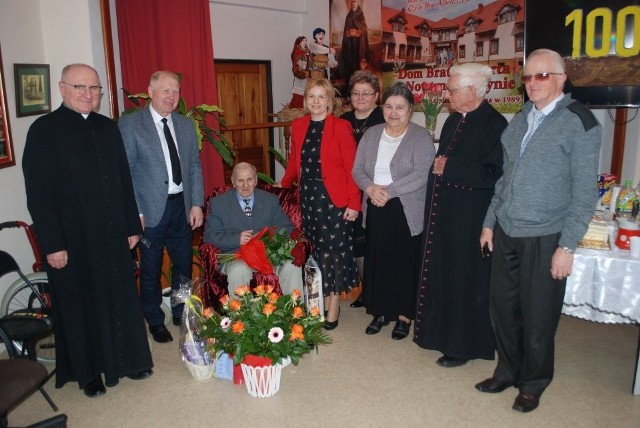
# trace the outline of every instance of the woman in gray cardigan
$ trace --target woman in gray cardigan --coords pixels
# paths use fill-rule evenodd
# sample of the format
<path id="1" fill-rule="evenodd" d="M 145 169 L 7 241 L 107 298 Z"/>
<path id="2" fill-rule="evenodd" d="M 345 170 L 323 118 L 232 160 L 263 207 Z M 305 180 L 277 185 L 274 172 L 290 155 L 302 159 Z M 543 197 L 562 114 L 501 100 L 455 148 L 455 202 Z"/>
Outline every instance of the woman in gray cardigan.
<path id="1" fill-rule="evenodd" d="M 362 203 L 366 240 L 364 275 L 366 284 L 363 301 L 368 313 L 375 317 L 366 329 L 366 334 L 376 334 L 391 320 L 397 320 L 391 336 L 397 341 L 406 337 L 415 314 L 416 290 L 418 279 L 418 259 L 422 236 L 426 188 L 429 172 L 435 156 L 435 148 L 431 137 L 426 129 L 411 122 L 413 95 L 404 83 L 396 83 L 384 92 L 382 102 L 385 123 L 370 128 L 363 136 L 358 147 L 352 176 L 363 193 Z"/>

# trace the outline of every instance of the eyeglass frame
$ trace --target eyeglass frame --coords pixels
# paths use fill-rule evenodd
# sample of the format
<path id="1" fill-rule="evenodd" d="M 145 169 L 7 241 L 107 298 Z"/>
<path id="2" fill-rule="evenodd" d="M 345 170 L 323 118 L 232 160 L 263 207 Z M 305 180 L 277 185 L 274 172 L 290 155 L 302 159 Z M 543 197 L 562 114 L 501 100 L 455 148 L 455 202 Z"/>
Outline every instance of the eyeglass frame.
<path id="1" fill-rule="evenodd" d="M 92 85 L 93 86 L 81 85 L 74 85 L 63 81 L 59 81 L 62 83 L 68 86 L 69 86 L 73 87 L 77 94 L 82 94 L 88 89 L 91 95 L 97 95 L 101 94 L 102 88 L 102 86 Z"/>
<path id="2" fill-rule="evenodd" d="M 536 73 L 528 75 L 523 75 L 521 78 L 522 82 L 527 83 L 533 80 L 542 81 L 547 81 L 553 75 L 562 75 L 566 73 L 548 72 L 542 72 L 540 73 Z"/>
<path id="3" fill-rule="evenodd" d="M 366 98 L 368 97 L 376 94 L 376 92 L 370 92 L 366 91 L 360 92 L 353 92 L 353 91 L 349 93 L 351 97 L 360 98 Z"/>

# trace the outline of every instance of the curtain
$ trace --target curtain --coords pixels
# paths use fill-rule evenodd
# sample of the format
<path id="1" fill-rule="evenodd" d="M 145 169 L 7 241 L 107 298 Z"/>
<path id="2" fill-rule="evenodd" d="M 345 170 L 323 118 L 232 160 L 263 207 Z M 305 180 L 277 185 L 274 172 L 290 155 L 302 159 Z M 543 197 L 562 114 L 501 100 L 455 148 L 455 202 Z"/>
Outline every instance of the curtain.
<path id="1" fill-rule="evenodd" d="M 217 104 L 218 100 L 214 64 L 209 4 L 209 0 L 116 0 L 116 5 L 123 87 L 131 93 L 147 92 L 150 75 L 159 70 L 168 70 L 182 75 L 181 92 L 187 107 L 202 104 Z M 225 185 L 221 158 L 210 144 L 204 142 L 201 155 L 204 183 L 206 196 L 215 187 Z M 125 101 L 125 108 L 130 107 L 129 101 Z"/>

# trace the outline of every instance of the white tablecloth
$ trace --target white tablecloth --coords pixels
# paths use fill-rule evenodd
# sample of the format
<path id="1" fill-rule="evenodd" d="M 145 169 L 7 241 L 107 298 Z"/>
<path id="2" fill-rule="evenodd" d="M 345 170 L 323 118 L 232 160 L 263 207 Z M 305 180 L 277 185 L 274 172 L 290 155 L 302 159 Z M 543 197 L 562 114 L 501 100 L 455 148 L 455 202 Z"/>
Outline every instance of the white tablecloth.
<path id="1" fill-rule="evenodd" d="M 577 248 L 574 258 L 573 270 L 567 281 L 562 313 L 587 320 L 606 323 L 617 323 L 621 324 L 640 323 L 640 259 L 630 257 L 629 251 L 621 250 L 615 247 L 610 251 Z M 637 361 L 635 377 L 632 391 L 634 395 L 640 395 L 640 354 Z"/>
<path id="2" fill-rule="evenodd" d="M 563 310 L 565 314 L 592 321 L 607 323 L 640 323 L 640 258 L 631 258 L 629 252 L 614 247 L 611 251 L 582 249 L 577 249 L 574 258 L 573 270 L 567 281 Z"/>

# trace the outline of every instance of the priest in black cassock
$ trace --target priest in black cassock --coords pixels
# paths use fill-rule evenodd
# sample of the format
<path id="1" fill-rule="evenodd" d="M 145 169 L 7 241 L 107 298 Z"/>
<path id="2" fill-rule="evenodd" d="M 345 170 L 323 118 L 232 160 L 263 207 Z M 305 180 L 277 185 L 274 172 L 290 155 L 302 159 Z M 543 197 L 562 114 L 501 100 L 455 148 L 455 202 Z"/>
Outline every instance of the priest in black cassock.
<path id="1" fill-rule="evenodd" d="M 67 382 L 76 381 L 88 397 L 105 394 L 106 386 L 115 386 L 121 378 L 142 379 L 152 375 L 152 360 L 135 282 L 130 251 L 138 242 L 141 229 L 127 159 L 119 129 L 111 119 L 96 113 L 102 93 L 98 74 L 92 67 L 82 64 L 71 64 L 63 69 L 59 88 L 64 102 L 57 110 L 35 121 L 28 132 L 23 161 L 28 207 L 35 226 L 41 252 L 46 256 L 47 273 L 51 287 L 56 351 L 56 387 L 60 388 Z"/>
<path id="2" fill-rule="evenodd" d="M 444 355 L 436 361 L 442 367 L 454 367 L 462 365 L 472 358 L 494 359 L 495 343 L 489 316 L 489 284 L 491 264 L 488 254 L 483 257 L 479 241 L 485 214 L 492 197 L 495 184 L 502 174 L 502 149 L 500 137 L 507 124 L 507 120 L 484 99 L 492 71 L 487 65 L 466 63 L 451 67 L 447 88 L 452 113 L 443 126 L 439 146 L 427 187 L 427 191 L 423 246 L 414 333 L 414 341 L 421 347 L 440 351 Z"/>

